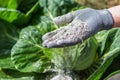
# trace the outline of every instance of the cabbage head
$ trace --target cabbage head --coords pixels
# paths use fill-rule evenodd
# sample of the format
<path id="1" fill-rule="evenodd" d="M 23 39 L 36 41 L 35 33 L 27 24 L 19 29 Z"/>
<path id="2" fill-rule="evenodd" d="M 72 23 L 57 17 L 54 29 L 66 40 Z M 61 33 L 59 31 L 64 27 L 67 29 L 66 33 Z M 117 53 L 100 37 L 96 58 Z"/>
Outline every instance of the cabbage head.
<path id="1" fill-rule="evenodd" d="M 98 44 L 96 39 L 93 37 L 92 37 L 88 39 L 81 44 L 76 44 L 78 45 L 62 48 L 54 48 L 52 52 L 52 58 L 53 56 L 52 61 L 54 63 L 56 68 L 62 70 L 69 70 L 67 69 L 72 70 L 78 71 L 79 70 L 84 70 L 91 66 L 95 59 L 95 58 L 97 51 Z"/>

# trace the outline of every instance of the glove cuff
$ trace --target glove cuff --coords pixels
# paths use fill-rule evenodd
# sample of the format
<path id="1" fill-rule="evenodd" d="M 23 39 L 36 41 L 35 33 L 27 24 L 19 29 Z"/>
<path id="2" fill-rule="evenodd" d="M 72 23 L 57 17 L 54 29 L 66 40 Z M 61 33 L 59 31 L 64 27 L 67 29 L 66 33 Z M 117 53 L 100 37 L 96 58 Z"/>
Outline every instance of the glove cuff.
<path id="1" fill-rule="evenodd" d="M 104 10 L 98 10 L 99 13 L 101 17 L 103 25 L 103 29 L 106 29 L 107 30 L 112 28 L 114 24 L 114 21 L 112 15 L 107 9 L 102 9 Z"/>

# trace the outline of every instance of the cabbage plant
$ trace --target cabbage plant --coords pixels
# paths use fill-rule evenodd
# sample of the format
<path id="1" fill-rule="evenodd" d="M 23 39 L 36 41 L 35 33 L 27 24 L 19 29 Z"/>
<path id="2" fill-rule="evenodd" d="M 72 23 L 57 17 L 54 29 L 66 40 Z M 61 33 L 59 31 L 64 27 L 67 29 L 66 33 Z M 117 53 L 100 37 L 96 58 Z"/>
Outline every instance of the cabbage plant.
<path id="1" fill-rule="evenodd" d="M 62 48 L 55 48 L 49 49 L 42 46 L 42 36 L 46 33 L 59 28 L 59 26 L 57 26 L 52 22 L 53 17 L 61 15 L 66 13 L 75 9 L 79 9 L 83 6 L 78 5 L 74 0 L 7 0 L 4 1 L 2 0 L 0 2 L 0 34 L 1 32 L 0 39 L 0 80 L 101 80 L 105 79 L 105 80 L 109 79 L 113 76 L 118 73 L 120 73 L 119 69 L 120 65 L 119 61 L 120 59 L 120 42 L 119 44 L 120 36 L 120 29 L 118 28 L 113 29 L 106 31 L 102 31 L 86 40 L 82 43 L 73 46 Z"/>

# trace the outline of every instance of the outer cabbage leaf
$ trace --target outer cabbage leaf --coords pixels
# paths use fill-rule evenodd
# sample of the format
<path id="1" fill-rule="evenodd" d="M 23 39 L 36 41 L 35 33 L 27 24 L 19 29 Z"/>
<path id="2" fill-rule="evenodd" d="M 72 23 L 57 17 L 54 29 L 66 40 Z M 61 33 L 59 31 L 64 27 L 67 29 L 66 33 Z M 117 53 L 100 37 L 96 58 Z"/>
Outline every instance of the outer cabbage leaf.
<path id="1" fill-rule="evenodd" d="M 91 68 L 88 69 L 88 72 L 90 72 L 88 80 L 99 80 L 102 76 L 103 74 L 107 69 L 113 61 L 113 59 L 114 59 L 119 55 L 120 51 L 120 43 L 119 42 L 120 38 L 119 34 L 120 36 L 120 29 L 113 29 L 108 31 L 107 31 L 104 38 L 103 37 L 103 42 L 101 44 L 101 48 L 103 48 L 102 53 L 103 51 L 102 55 L 100 55 L 102 54 L 98 55 L 98 59 L 96 61 L 91 67 Z"/>
<path id="2" fill-rule="evenodd" d="M 100 33 L 101 33 L 98 35 L 99 36 L 101 37 L 101 42 L 99 42 L 100 43 L 100 48 L 99 48 L 100 50 L 99 50 L 100 52 L 99 52 L 101 56 L 109 51 L 111 45 L 113 43 L 116 37 L 115 36 L 118 36 L 116 34 L 117 33 L 118 29 L 113 29 L 109 31 L 105 31 Z M 107 33 L 104 35 L 102 37 L 100 35 L 103 33 L 104 34 L 104 33 Z M 100 40 L 99 38 L 98 40 Z M 104 37 L 102 38 L 102 37 Z"/>
<path id="3" fill-rule="evenodd" d="M 11 49 L 12 47 L 16 42 L 18 38 L 19 29 L 18 31 L 14 26 L 7 22 L 1 19 L 0 20 L 0 67 L 5 68 L 13 68 L 14 67 L 12 63 L 10 57 L 11 59 L 10 55 L 11 53 Z"/>
<path id="4" fill-rule="evenodd" d="M 34 80 L 34 73 L 23 73 L 15 70 L 9 69 L 1 69 L 0 72 L 0 80 Z"/>
<path id="5" fill-rule="evenodd" d="M 50 73 L 40 73 L 42 74 L 34 73 L 26 73 L 20 72 L 16 70 L 8 69 L 0 69 L 0 80 L 47 80 L 51 78 L 51 76 L 52 78 L 55 73 L 50 74 L 52 73 L 48 72 Z"/>
<path id="6" fill-rule="evenodd" d="M 43 51 L 48 49 L 43 48 L 42 45 L 42 35 L 49 31 L 53 30 L 53 25 L 51 26 L 47 26 L 47 24 L 45 28 L 45 26 L 42 26 L 42 23 L 37 26 L 30 26 L 23 29 L 22 30 L 20 34 L 19 40 L 17 42 L 12 49 L 12 56 L 11 54 L 12 58 L 11 57 L 12 61 L 17 69 L 23 72 L 44 72 L 48 69 L 50 69 L 51 63 L 50 58 L 50 54 L 44 53 Z"/>
<path id="7" fill-rule="evenodd" d="M 107 77 L 109 75 L 118 70 L 120 70 L 120 61 L 119 63 L 120 59 L 120 54 L 114 59 L 113 60 L 111 64 L 107 69 L 103 75 L 101 79 L 103 79 Z"/>
<path id="8" fill-rule="evenodd" d="M 41 38 L 42 36 L 38 29 L 34 26 L 30 26 L 28 27 L 23 29 L 20 34 L 20 38 L 17 42 L 15 46 L 13 47 L 12 52 L 12 60 L 15 65 L 16 68 L 23 72 L 42 72 L 45 70 L 43 69 L 47 69 L 51 66 L 48 65 L 50 64 L 49 60 L 44 54 L 42 50 L 41 43 L 42 45 Z"/>

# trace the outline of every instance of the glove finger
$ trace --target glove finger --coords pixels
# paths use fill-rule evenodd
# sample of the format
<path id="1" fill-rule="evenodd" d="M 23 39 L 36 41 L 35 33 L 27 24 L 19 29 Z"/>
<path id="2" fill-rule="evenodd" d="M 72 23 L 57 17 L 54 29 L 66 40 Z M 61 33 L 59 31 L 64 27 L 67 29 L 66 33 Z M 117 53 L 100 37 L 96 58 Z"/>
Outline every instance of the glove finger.
<path id="1" fill-rule="evenodd" d="M 54 41 L 52 41 L 48 43 L 47 43 L 46 47 L 48 48 L 52 48 L 57 47 L 57 44 L 55 39 Z"/>
<path id="2" fill-rule="evenodd" d="M 65 28 L 63 27 L 59 28 L 59 29 L 49 32 L 42 36 L 42 40 L 44 41 L 52 37 L 58 33 L 60 32 L 58 31 L 61 31 Z"/>
<path id="3" fill-rule="evenodd" d="M 61 45 L 57 45 L 55 41 L 48 43 L 47 48 L 62 48 L 67 46 Z"/>
<path id="4" fill-rule="evenodd" d="M 75 17 L 75 11 L 74 11 L 72 12 L 71 12 L 62 16 L 57 16 L 59 17 L 54 18 L 54 20 L 53 20 L 56 25 L 60 25 L 71 22 Z"/>
<path id="5" fill-rule="evenodd" d="M 48 43 L 47 43 L 46 47 L 49 48 L 61 48 L 66 46 L 63 45 L 59 45 L 59 43 L 57 43 L 57 40 L 53 40 L 55 41 L 52 41 Z"/>
<path id="6" fill-rule="evenodd" d="M 66 38 L 63 38 L 63 36 L 53 41 L 49 41 L 46 45 L 46 47 L 51 48 L 59 48 L 63 47 L 70 46 L 74 45 L 80 42 L 80 40 L 76 37 L 78 36 L 72 35 Z M 64 33 L 64 35 L 65 35 L 65 34 Z"/>
<path id="7" fill-rule="evenodd" d="M 74 45 L 75 42 L 67 39 L 68 40 L 61 40 L 57 41 L 58 46 L 64 46 L 62 47 L 66 46 L 70 46 Z"/>
<path id="8" fill-rule="evenodd" d="M 62 45 L 67 46 L 71 46 L 76 44 L 80 42 L 80 39 L 79 41 L 78 36 L 72 35 L 70 36 L 69 37 L 69 38 L 58 40 L 57 43 L 59 46 Z"/>
<path id="9" fill-rule="evenodd" d="M 59 33 L 57 33 L 50 37 L 51 36 L 47 37 L 48 38 L 44 40 L 43 45 L 45 48 L 46 46 L 49 42 L 50 42 L 54 41 L 58 39 L 65 34 L 66 29 L 64 28 L 62 28 L 62 29 L 57 32 Z"/>
<path id="10" fill-rule="evenodd" d="M 43 41 L 47 39 L 52 37 L 53 36 L 58 32 L 54 31 L 53 32 L 49 32 L 42 36 L 42 39 Z"/>
<path id="11" fill-rule="evenodd" d="M 68 39 L 64 39 L 66 40 L 55 40 L 48 43 L 47 43 L 46 47 L 51 48 L 58 48 L 70 46 L 74 45 L 78 43 L 77 41 L 72 41 Z"/>
<path id="12" fill-rule="evenodd" d="M 57 35 L 58 34 L 54 35 L 53 37 L 47 39 L 43 42 L 43 46 L 46 47 L 46 45 L 50 42 L 54 41 L 58 38 Z"/>
<path id="13" fill-rule="evenodd" d="M 54 40 L 53 38 L 48 38 L 48 39 L 44 41 L 42 45 L 45 47 L 47 47 L 47 43 Z"/>

